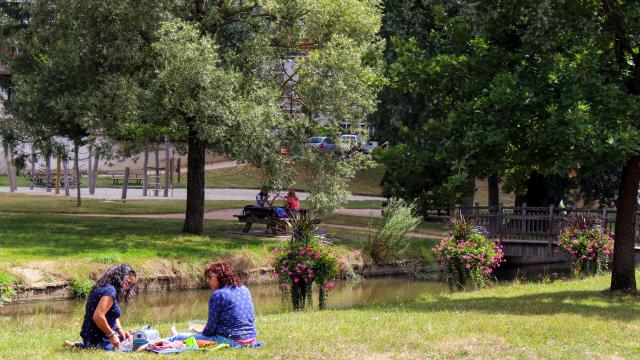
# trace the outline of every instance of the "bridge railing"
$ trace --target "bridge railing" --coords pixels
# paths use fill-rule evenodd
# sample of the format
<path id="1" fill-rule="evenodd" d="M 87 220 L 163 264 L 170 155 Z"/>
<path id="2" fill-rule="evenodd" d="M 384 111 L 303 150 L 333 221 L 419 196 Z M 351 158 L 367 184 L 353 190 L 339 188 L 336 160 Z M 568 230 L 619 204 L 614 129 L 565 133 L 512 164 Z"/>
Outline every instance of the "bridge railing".
<path id="1" fill-rule="evenodd" d="M 547 242 L 550 251 L 560 231 L 567 223 L 572 218 L 580 216 L 599 218 L 602 225 L 613 234 L 615 230 L 615 223 L 616 209 L 602 208 L 577 208 L 573 207 L 559 208 L 552 205 L 548 207 L 506 206 L 501 205 L 494 207 L 476 205 L 472 207 L 464 207 L 447 210 L 433 211 L 428 214 L 432 217 L 444 217 L 460 213 L 468 217 L 474 218 L 477 224 L 486 228 L 489 233 L 490 237 L 502 240 L 542 241 Z M 639 244 L 640 234 L 640 215 L 636 215 L 636 244 Z"/>

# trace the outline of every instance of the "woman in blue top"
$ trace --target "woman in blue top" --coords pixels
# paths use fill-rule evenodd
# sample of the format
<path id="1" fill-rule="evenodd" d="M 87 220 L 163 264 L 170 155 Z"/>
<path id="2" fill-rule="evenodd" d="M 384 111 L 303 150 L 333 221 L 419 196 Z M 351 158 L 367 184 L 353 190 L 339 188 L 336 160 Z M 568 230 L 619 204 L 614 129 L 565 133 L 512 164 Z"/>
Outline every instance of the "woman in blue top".
<path id="1" fill-rule="evenodd" d="M 229 344 L 233 346 L 250 345 L 256 342 L 257 333 L 254 321 L 254 311 L 251 294 L 229 265 L 225 263 L 213 263 L 207 267 L 204 274 L 209 286 L 213 291 L 208 304 L 208 318 L 206 326 L 197 334 L 187 333 L 176 333 L 173 328 L 174 335 L 170 340 L 184 340 L 192 336 L 197 340 L 206 340 Z M 201 329 L 191 329 L 197 331 Z"/>
<path id="2" fill-rule="evenodd" d="M 134 287 L 137 277 L 136 273 L 128 264 L 123 264 L 111 268 L 97 281 L 88 297 L 83 324 L 80 335 L 84 341 L 77 346 L 81 348 L 93 348 L 107 350 L 114 350 L 120 346 L 120 341 L 131 338 L 131 333 L 123 331 L 119 319 L 121 312 L 119 301 L 127 302 L 134 296 Z"/>

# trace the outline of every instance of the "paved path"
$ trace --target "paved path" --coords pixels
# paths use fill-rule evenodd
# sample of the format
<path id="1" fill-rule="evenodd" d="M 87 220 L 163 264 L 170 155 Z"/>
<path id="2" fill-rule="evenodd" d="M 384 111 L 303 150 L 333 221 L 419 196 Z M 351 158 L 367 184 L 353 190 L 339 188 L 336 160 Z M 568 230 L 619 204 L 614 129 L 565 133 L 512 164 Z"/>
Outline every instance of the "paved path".
<path id="1" fill-rule="evenodd" d="M 206 200 L 233 200 L 254 201 L 259 189 L 210 189 L 205 189 L 205 196 Z M 170 190 L 168 198 L 150 196 L 142 197 L 142 189 L 129 189 L 127 195 L 127 200 L 137 200 L 141 199 L 150 200 L 181 200 L 186 199 L 186 189 L 183 188 Z M 121 198 L 122 190 L 117 188 L 96 188 L 96 195 L 88 195 L 88 189 L 81 189 L 81 197 L 88 198 L 110 200 L 117 200 Z M 48 192 L 43 188 L 36 188 L 32 191 L 27 187 L 19 187 L 17 192 L 32 195 L 65 196 L 62 190 L 60 195 L 55 195 L 54 192 Z M 373 200 L 384 201 L 386 198 L 371 196 L 352 195 L 348 200 Z M 298 197 L 302 200 L 306 199 L 310 193 L 302 192 L 297 192 Z M 9 192 L 8 187 L 1 187 L 0 192 Z M 75 197 L 76 193 L 74 189 L 70 191 L 70 196 Z M 153 189 L 149 192 L 153 195 Z M 162 189 L 159 194 L 162 195 Z"/>

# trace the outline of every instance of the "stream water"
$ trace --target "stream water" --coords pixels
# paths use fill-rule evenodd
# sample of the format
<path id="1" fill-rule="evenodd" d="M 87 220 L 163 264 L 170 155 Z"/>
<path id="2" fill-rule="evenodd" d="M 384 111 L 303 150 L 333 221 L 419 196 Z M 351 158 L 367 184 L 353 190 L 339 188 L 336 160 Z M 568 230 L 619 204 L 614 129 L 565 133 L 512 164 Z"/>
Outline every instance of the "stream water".
<path id="1" fill-rule="evenodd" d="M 123 305 L 122 323 L 142 323 L 155 324 L 161 322 L 176 322 L 179 326 L 190 320 L 206 319 L 210 290 L 192 290 L 161 293 L 138 294 L 129 304 Z M 394 278 L 380 278 L 366 279 L 353 285 L 343 282 L 336 285 L 328 295 L 328 308 L 348 308 L 363 305 L 396 303 L 415 299 L 426 293 L 447 291 L 445 285 L 437 283 L 398 277 Z M 12 322 L 14 326 L 26 327 L 44 320 L 51 323 L 62 322 L 74 322 L 80 326 L 84 312 L 85 301 L 80 299 L 16 304 L 6 304 L 0 308 L 0 327 L 3 322 Z M 265 314 L 290 310 L 283 305 L 281 292 L 276 284 L 250 286 L 256 314 Z M 315 293 L 314 306 L 317 306 L 317 293 Z"/>

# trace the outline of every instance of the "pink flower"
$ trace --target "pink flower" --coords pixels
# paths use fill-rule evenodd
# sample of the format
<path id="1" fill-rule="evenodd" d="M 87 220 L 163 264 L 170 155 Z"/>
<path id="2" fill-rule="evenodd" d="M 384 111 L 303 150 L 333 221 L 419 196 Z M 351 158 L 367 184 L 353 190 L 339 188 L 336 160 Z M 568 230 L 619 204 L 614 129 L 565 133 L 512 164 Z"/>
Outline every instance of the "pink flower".
<path id="1" fill-rule="evenodd" d="M 298 283 L 299 281 L 299 280 L 297 277 L 293 279 L 294 283 Z"/>
<path id="2" fill-rule="evenodd" d="M 470 269 L 471 267 L 471 265 L 470 264 L 466 264 L 465 268 L 466 266 L 466 269 Z"/>

